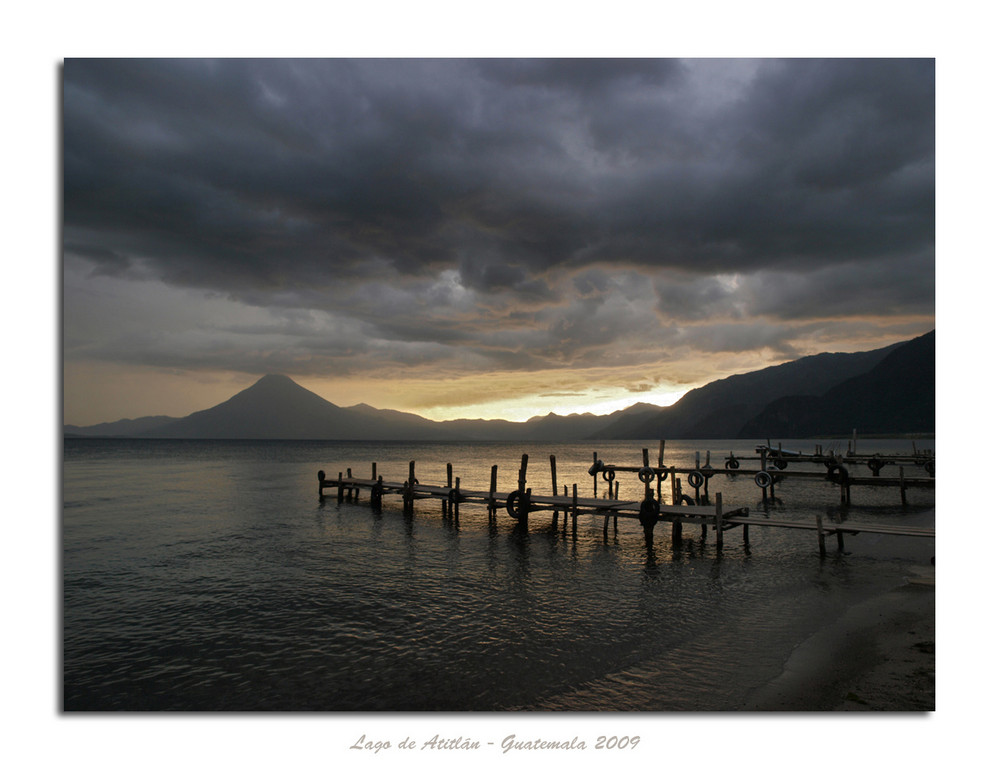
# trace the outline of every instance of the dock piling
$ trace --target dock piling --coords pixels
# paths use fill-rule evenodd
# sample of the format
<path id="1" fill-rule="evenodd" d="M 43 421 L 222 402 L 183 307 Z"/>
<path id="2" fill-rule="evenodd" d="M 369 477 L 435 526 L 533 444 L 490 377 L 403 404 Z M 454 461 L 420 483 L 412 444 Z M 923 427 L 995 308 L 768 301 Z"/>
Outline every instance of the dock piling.
<path id="1" fill-rule="evenodd" d="M 722 493 L 716 493 L 716 514 L 715 518 L 716 538 L 716 546 L 719 551 L 723 548 L 723 520 L 722 497 Z"/>
<path id="2" fill-rule="evenodd" d="M 602 516 L 605 538 L 613 528 L 617 537 L 619 518 L 638 520 L 649 547 L 653 542 L 654 525 L 660 520 L 671 521 L 673 548 L 682 546 L 682 522 L 701 526 L 702 543 L 706 542 L 708 526 L 715 525 L 717 549 L 723 550 L 725 530 L 743 525 L 743 542 L 749 547 L 751 525 L 816 531 L 821 557 L 827 556 L 826 537 L 836 534 L 838 552 L 844 553 L 844 534 L 875 533 L 933 538 L 934 529 L 846 522 L 838 511 L 828 522 L 819 514 L 814 522 L 767 515 L 751 517 L 747 508 L 723 511 L 721 493 L 714 492 L 715 509 L 711 510 L 707 489 L 708 477 L 713 474 L 710 452 L 706 452 L 704 465 L 699 451 L 693 468 L 663 467 L 663 440 L 656 468 L 650 465 L 650 449 L 642 448 L 642 466 L 614 465 L 596 462 L 590 471 L 597 489 L 597 472 L 609 483 L 604 497 L 580 498 L 578 484 L 564 485 L 560 494 L 556 455 L 550 453 L 551 497 L 544 493 L 535 498 L 527 483 L 528 454 L 522 454 L 516 489 L 506 497 L 506 509 L 519 525 L 527 525 L 530 512 L 551 511 L 554 528 L 562 510 L 564 527 L 572 515 L 574 537 L 580 515 Z M 415 461 L 410 461 L 406 481 L 385 483 L 375 462 L 371 462 L 371 480 L 355 477 L 349 467 L 332 481 L 322 469 L 316 474 L 321 505 L 325 500 L 325 490 L 336 485 L 338 502 L 358 500 L 362 489 L 369 490 L 371 509 L 381 511 L 385 494 L 402 496 L 404 513 L 413 514 L 416 500 L 442 500 L 442 510 L 458 523 L 460 504 L 470 500 L 486 504 L 492 522 L 503 497 L 498 496 L 498 465 L 491 466 L 489 491 L 464 491 L 451 463 L 446 464 L 447 486 L 432 482 L 422 485 L 416 478 Z M 764 491 L 765 503 L 769 487 L 774 498 L 774 481 L 779 478 L 806 479 L 840 486 L 842 503 L 850 504 L 850 485 L 899 487 L 902 504 L 906 505 L 907 488 L 934 488 L 934 479 L 907 477 L 904 464 L 933 462 L 923 455 L 910 457 L 891 456 L 885 464 L 899 464 L 899 481 L 892 478 L 851 478 L 847 466 L 885 459 L 876 455 L 823 455 L 821 446 L 810 456 L 784 451 L 778 443 L 781 470 L 738 469 L 737 458 L 731 451 L 725 462 L 727 475 L 749 474 Z M 621 485 L 615 473 L 637 473 L 642 489 L 641 501 L 620 501 Z M 825 471 L 785 469 L 790 462 L 825 463 Z M 769 445 L 759 447 L 761 466 L 768 468 L 773 455 Z M 670 506 L 661 507 L 663 481 L 670 479 Z M 694 488 L 693 497 L 682 493 L 684 476 Z"/>

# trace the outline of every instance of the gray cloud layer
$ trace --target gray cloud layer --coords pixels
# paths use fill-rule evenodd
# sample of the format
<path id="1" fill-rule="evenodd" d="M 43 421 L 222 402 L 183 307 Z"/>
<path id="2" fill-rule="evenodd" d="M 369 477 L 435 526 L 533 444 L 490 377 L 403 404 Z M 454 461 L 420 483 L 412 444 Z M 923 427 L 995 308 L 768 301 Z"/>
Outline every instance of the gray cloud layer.
<path id="1" fill-rule="evenodd" d="M 205 290 L 271 313 L 215 344 L 119 336 L 67 335 L 67 352 L 198 367 L 208 358 L 247 371 L 376 366 L 383 358 L 472 369 L 621 364 L 627 352 L 683 341 L 703 350 L 768 348 L 794 355 L 797 337 L 817 334 L 817 324 L 853 318 L 932 316 L 934 292 L 934 63 L 930 60 L 415 60 L 69 60 L 64 69 L 64 202 L 66 255 L 89 265 L 89 275 Z M 68 322 L 98 310 L 76 295 L 67 300 Z M 67 295 L 85 282 L 84 273 L 72 273 Z M 340 332 L 365 335 L 369 344 L 348 343 Z M 768 333 L 747 333 L 751 322 L 768 326 Z"/>

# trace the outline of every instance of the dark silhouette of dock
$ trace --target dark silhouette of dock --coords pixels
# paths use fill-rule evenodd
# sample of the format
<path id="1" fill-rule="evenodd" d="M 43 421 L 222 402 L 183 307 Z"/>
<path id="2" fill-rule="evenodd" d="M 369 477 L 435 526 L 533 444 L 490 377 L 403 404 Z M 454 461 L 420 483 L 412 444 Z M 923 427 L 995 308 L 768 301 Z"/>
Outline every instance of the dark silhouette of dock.
<path id="1" fill-rule="evenodd" d="M 458 518 L 461 505 L 484 505 L 491 521 L 501 508 L 520 526 L 526 526 L 532 514 L 549 513 L 555 526 L 561 517 L 575 535 L 579 516 L 603 516 L 605 537 L 612 525 L 617 532 L 619 519 L 639 521 L 647 544 L 652 546 L 656 524 L 670 523 L 672 544 L 680 545 L 683 525 L 700 526 L 703 540 L 714 530 L 717 549 L 723 547 L 723 533 L 742 526 L 743 541 L 749 544 L 751 527 L 771 527 L 815 533 L 821 555 L 826 556 L 826 538 L 836 536 L 838 551 L 844 552 L 844 535 L 873 534 L 934 538 L 934 528 L 844 522 L 839 514 L 833 523 L 816 514 L 815 520 L 780 519 L 751 514 L 748 507 L 725 507 L 721 493 L 708 494 L 710 479 L 719 474 L 731 476 L 752 475 L 765 504 L 774 499 L 774 487 L 781 482 L 823 482 L 840 488 L 842 505 L 849 506 L 851 486 L 898 487 L 905 506 L 907 488 L 934 488 L 934 477 L 905 477 L 903 467 L 913 464 L 933 476 L 933 456 L 915 450 L 913 455 L 837 455 L 832 452 L 806 455 L 758 445 L 755 457 L 738 457 L 730 452 L 721 470 L 712 467 L 709 453 L 703 465 L 698 453 L 692 467 L 663 466 L 664 445 L 661 440 L 659 462 L 651 466 L 648 449 L 643 450 L 642 465 L 605 464 L 594 452 L 594 462 L 588 472 L 593 478 L 593 496 L 584 496 L 577 485 L 558 487 L 555 455 L 550 455 L 551 493 L 537 493 L 527 485 L 528 454 L 522 455 L 516 489 L 498 489 L 498 466 L 492 466 L 489 490 L 464 489 L 449 463 L 446 468 L 447 479 L 444 485 L 421 484 L 415 475 L 416 462 L 411 460 L 406 481 L 388 481 L 378 474 L 376 463 L 372 463 L 370 479 L 354 477 L 351 468 L 332 479 L 322 469 L 318 473 L 320 501 L 324 502 L 328 490 L 336 489 L 337 501 L 358 501 L 363 491 L 374 509 L 381 510 L 386 497 L 400 497 L 404 513 L 412 513 L 418 500 L 440 500 L 443 515 Z M 643 486 L 642 500 L 619 500 L 619 476 L 634 474 Z M 898 465 L 898 478 L 879 475 L 889 465 Z M 872 474 L 865 477 L 854 471 L 859 464 L 866 466 Z M 599 481 L 607 483 L 607 494 L 599 496 Z M 788 469 L 808 464 L 823 468 Z M 691 493 L 684 491 L 685 479 Z"/>

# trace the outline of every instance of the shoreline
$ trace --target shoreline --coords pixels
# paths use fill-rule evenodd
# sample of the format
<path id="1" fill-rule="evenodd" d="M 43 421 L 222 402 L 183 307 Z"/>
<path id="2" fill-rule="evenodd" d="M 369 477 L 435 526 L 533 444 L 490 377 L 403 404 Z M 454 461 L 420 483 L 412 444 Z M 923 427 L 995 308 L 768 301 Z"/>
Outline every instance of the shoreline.
<path id="1" fill-rule="evenodd" d="M 890 591 L 853 607 L 797 646 L 788 657 L 781 674 L 751 692 L 741 710 L 773 712 L 866 712 L 927 713 L 935 711 L 935 592 L 933 570 L 931 566 Z"/>

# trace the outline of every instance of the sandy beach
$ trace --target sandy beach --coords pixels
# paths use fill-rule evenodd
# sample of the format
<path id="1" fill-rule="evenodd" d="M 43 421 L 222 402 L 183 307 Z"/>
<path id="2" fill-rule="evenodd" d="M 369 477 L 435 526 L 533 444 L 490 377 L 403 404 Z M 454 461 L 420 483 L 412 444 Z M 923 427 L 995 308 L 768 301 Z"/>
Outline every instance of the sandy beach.
<path id="1" fill-rule="evenodd" d="M 851 609 L 798 646 L 789 657 L 780 675 L 752 693 L 744 709 L 752 711 L 856 711 L 925 712 L 935 711 L 935 592 L 933 566 L 916 573 L 904 584 Z"/>

